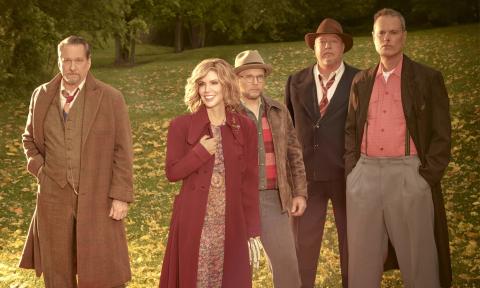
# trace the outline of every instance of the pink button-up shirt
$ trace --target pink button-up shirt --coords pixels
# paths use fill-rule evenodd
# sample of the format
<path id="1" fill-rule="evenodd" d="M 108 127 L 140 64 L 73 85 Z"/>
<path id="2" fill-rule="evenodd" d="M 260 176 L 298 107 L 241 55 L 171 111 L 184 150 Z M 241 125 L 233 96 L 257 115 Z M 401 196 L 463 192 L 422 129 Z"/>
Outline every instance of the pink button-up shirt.
<path id="1" fill-rule="evenodd" d="M 401 83 L 402 59 L 397 66 L 390 72 L 383 72 L 383 67 L 380 63 L 376 76 L 369 104 L 368 114 L 361 147 L 361 152 L 369 156 L 380 157 L 396 157 L 405 155 L 406 122 L 403 110 L 401 95 Z M 417 155 L 416 148 L 411 137 L 409 138 L 410 146 L 410 155 Z"/>

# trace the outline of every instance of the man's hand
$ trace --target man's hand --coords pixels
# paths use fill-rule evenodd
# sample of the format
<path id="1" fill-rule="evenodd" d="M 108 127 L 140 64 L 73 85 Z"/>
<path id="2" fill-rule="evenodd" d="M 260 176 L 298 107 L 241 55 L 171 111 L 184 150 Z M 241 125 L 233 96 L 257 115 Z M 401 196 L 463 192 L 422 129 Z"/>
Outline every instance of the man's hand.
<path id="1" fill-rule="evenodd" d="M 121 220 L 127 216 L 128 208 L 128 204 L 129 203 L 114 199 L 112 202 L 112 205 L 109 216 L 110 217 L 115 220 Z"/>
<path id="2" fill-rule="evenodd" d="M 306 201 L 305 197 L 301 196 L 297 196 L 292 199 L 292 211 L 291 209 L 292 216 L 302 216 L 306 208 Z"/>

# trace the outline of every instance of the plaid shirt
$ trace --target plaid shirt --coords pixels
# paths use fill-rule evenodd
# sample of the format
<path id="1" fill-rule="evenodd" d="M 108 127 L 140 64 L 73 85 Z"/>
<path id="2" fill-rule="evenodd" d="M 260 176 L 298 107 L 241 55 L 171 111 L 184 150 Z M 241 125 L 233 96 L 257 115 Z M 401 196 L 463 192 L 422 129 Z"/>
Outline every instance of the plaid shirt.
<path id="1" fill-rule="evenodd" d="M 264 110 L 261 120 L 262 122 L 262 133 L 264 145 L 265 161 L 264 165 L 265 169 L 265 173 L 266 185 L 265 189 L 277 189 L 277 179 L 276 164 L 274 148 L 272 133 L 266 115 L 266 111 Z"/>
<path id="2" fill-rule="evenodd" d="M 254 113 L 244 106 L 247 116 L 256 124 L 258 135 L 258 150 L 259 172 L 259 190 L 266 190 L 277 189 L 277 171 L 274 148 L 272 133 L 267 118 L 265 105 L 262 98 L 262 102 L 259 108 L 260 114 L 258 120 Z"/>

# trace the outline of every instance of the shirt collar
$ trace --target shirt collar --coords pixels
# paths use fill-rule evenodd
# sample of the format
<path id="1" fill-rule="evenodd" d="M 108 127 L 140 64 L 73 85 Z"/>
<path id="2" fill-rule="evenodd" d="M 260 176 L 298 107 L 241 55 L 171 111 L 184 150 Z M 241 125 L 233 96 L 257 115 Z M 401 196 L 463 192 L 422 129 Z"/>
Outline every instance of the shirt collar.
<path id="1" fill-rule="evenodd" d="M 261 96 L 259 98 L 260 103 L 259 108 L 259 119 L 263 114 L 264 109 L 265 105 L 264 98 L 265 97 Z M 241 104 L 244 110 L 248 113 L 255 115 L 254 112 L 249 109 L 245 104 L 245 103 L 241 97 Z"/>
<path id="2" fill-rule="evenodd" d="M 61 81 L 60 92 L 67 91 L 68 94 L 70 95 L 74 94 L 77 89 L 80 91 L 83 87 L 85 83 L 86 79 L 87 78 L 85 78 L 74 91 L 71 91 L 65 88 L 64 84 L 64 80 L 62 79 Z"/>
<path id="3" fill-rule="evenodd" d="M 403 54 L 402 57 L 396 67 L 392 70 L 388 72 L 386 72 L 383 70 L 383 66 L 380 62 L 379 65 L 379 67 L 377 71 L 376 77 L 378 77 L 383 76 L 384 72 L 390 74 L 390 76 L 393 75 L 397 75 L 395 76 L 401 77 L 401 75 L 403 64 Z"/>

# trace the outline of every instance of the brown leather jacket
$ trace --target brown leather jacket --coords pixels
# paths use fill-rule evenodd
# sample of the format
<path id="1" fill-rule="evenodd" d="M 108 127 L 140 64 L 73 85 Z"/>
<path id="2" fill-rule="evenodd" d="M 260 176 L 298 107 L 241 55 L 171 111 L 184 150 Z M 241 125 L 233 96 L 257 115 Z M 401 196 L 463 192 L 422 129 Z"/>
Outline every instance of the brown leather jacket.
<path id="1" fill-rule="evenodd" d="M 272 132 L 277 172 L 277 182 L 283 211 L 290 211 L 293 197 L 300 196 L 307 198 L 307 191 L 306 176 L 301 147 L 298 140 L 289 112 L 283 104 L 267 96 L 262 95 L 267 113 L 267 118 Z"/>

